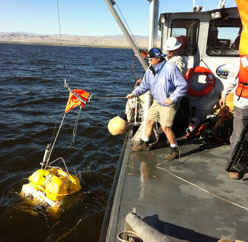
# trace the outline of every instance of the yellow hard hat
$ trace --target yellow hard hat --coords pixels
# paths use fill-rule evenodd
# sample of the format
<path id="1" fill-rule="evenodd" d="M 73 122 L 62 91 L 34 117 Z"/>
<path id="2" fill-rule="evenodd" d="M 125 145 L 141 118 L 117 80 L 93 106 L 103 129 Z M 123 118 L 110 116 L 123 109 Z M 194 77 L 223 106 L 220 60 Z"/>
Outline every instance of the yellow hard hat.
<path id="1" fill-rule="evenodd" d="M 120 116 L 117 116 L 113 118 L 109 121 L 108 125 L 108 129 L 109 131 L 112 135 L 116 135 L 121 134 L 126 132 L 128 125 L 128 124 L 126 120 L 121 118 Z"/>

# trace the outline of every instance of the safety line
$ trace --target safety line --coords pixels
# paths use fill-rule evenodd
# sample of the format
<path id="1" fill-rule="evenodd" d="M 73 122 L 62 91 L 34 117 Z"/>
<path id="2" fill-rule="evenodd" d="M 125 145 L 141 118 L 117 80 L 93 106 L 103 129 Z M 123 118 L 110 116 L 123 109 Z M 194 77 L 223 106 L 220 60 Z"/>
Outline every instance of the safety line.
<path id="1" fill-rule="evenodd" d="M 73 147 L 73 146 L 75 143 L 76 136 L 78 123 L 81 110 L 82 110 L 82 106 L 80 104 L 80 108 L 78 112 L 77 118 L 76 118 L 73 130 L 73 134 L 72 141 L 69 147 Z"/>
<path id="2" fill-rule="evenodd" d="M 184 179 L 184 178 L 181 177 L 176 175 L 170 171 L 164 168 L 162 168 L 156 165 L 157 168 L 162 170 L 175 177 L 178 179 L 195 187 L 206 193 L 207 193 L 212 196 L 229 203 L 245 210 L 248 211 L 248 208 L 231 201 L 224 198 L 220 196 L 210 192 L 207 190 L 189 181 Z"/>

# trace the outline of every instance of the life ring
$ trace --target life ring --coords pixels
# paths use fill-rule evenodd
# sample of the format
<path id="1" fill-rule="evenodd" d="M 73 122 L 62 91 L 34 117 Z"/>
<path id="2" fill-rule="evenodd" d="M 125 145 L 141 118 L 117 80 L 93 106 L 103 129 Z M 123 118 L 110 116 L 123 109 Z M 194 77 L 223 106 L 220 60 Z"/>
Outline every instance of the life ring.
<path id="1" fill-rule="evenodd" d="M 206 75 L 206 79 L 207 83 L 205 88 L 201 90 L 195 90 L 190 87 L 190 85 L 188 85 L 188 89 L 187 92 L 190 96 L 201 97 L 206 95 L 211 92 L 215 85 L 215 78 L 212 72 L 208 69 L 204 67 L 200 66 L 198 66 L 188 69 L 185 75 L 185 78 L 189 84 L 191 76 L 198 73 L 204 75 Z"/>

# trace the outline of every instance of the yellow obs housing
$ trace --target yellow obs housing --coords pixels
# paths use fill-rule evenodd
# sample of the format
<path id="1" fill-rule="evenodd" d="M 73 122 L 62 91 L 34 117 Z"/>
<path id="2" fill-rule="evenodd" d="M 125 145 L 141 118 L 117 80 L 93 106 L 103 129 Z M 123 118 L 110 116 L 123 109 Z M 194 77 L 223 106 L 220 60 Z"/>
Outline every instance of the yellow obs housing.
<path id="1" fill-rule="evenodd" d="M 127 121 L 126 121 L 119 116 L 117 116 L 115 117 L 110 120 L 108 124 L 108 128 L 109 132 L 113 135 L 117 135 L 120 134 L 125 133 L 128 127 L 128 125 Z"/>
<path id="2" fill-rule="evenodd" d="M 24 196 L 27 195 L 31 195 L 32 197 L 41 201 L 47 202 L 51 206 L 59 205 L 57 203 L 61 201 L 65 196 L 73 194 L 82 189 L 79 180 L 76 176 L 69 174 L 59 168 L 52 168 L 47 170 L 41 169 L 34 172 L 29 178 L 29 183 L 24 185 L 23 186 L 21 194 Z"/>

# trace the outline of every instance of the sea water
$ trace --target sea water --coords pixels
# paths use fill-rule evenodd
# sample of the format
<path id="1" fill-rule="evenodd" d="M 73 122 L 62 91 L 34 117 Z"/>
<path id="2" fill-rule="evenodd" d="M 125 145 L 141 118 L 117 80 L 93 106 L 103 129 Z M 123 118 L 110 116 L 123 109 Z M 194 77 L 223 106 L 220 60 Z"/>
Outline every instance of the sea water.
<path id="1" fill-rule="evenodd" d="M 132 50 L 118 49 L 54 46 L 0 44 L 0 51 L 0 133 L 0 241 L 36 241 L 98 241 L 105 209 L 112 182 L 125 135 L 111 136 L 107 130 L 108 121 L 116 115 L 124 113 L 126 99 L 108 99 L 94 100 L 94 97 L 117 96 L 125 96 L 133 89 L 135 77 L 142 75 L 142 69 L 136 60 L 135 68 L 137 76 L 133 72 L 132 66 L 133 54 Z M 19 195 L 23 184 L 28 183 L 27 179 L 35 170 L 39 169 L 46 146 L 54 136 L 62 118 L 68 97 L 68 91 L 64 86 L 65 77 L 71 89 L 84 89 L 92 94 L 92 99 L 81 112 L 79 118 L 75 143 L 72 142 L 73 127 L 78 115 L 78 107 L 68 113 L 53 152 L 52 159 L 63 157 L 69 170 L 76 173 L 80 179 L 82 190 L 76 194 L 68 198 L 59 216 L 50 216 L 43 207 L 28 205 Z M 55 165 L 63 166 L 63 162 Z"/>

